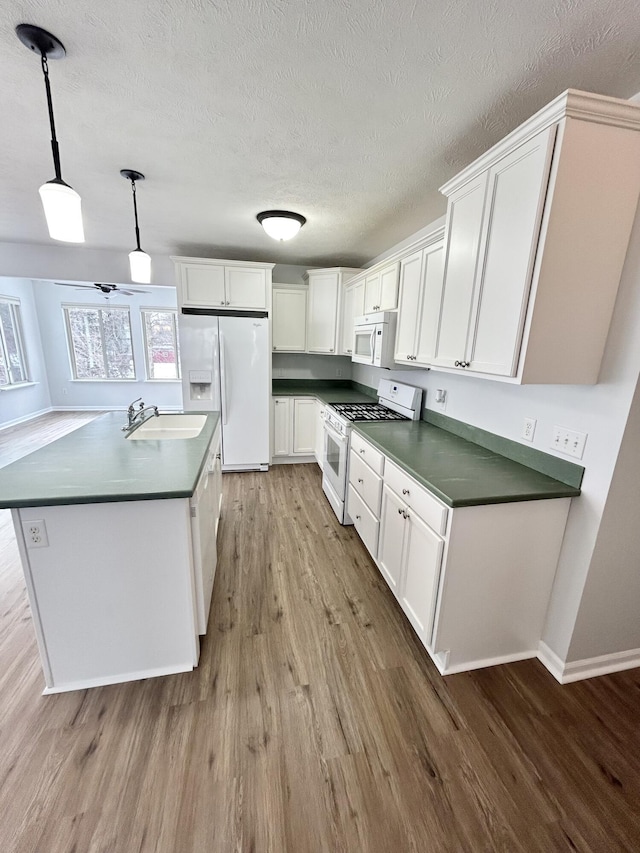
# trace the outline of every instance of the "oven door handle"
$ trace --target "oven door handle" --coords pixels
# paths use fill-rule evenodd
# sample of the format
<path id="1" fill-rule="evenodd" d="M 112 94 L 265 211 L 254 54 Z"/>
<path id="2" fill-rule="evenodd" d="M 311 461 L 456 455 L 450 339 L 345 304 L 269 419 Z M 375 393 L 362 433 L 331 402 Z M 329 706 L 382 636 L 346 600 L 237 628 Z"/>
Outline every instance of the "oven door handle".
<path id="1" fill-rule="evenodd" d="M 345 436 L 336 431 L 333 427 L 332 428 L 326 420 L 324 426 L 325 432 L 329 433 L 333 439 L 341 444 L 347 444 L 349 440 L 348 436 Z"/>

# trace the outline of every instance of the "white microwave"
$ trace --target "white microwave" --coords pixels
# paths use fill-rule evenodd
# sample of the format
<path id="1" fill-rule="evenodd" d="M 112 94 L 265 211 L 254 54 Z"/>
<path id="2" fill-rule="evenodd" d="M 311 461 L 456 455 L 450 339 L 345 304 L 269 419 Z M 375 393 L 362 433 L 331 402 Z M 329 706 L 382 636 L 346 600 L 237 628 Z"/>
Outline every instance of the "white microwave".
<path id="1" fill-rule="evenodd" d="M 352 361 L 367 365 L 385 368 L 391 368 L 396 366 L 394 362 L 396 323 L 397 315 L 392 312 L 377 312 L 355 318 L 354 325 L 354 336 L 352 356 Z"/>

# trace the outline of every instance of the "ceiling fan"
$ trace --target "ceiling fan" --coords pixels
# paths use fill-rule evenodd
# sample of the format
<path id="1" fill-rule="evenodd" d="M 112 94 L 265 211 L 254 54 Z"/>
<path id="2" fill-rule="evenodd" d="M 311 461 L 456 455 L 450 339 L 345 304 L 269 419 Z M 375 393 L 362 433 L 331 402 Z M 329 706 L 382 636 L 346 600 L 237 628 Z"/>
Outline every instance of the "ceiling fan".
<path id="1" fill-rule="evenodd" d="M 81 284 L 76 284 L 56 282 L 57 286 L 64 286 L 73 287 L 77 290 L 90 289 L 94 288 L 101 292 L 107 299 L 116 295 L 132 296 L 136 294 L 147 294 L 151 291 L 135 288 L 121 287 L 115 284 L 105 283 Z"/>

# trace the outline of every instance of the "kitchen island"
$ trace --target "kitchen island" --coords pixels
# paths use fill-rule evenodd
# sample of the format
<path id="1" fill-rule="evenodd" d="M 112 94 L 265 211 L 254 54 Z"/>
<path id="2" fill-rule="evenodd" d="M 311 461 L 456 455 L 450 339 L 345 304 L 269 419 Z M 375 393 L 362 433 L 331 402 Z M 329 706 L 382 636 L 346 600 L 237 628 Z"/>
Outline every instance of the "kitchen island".
<path id="1" fill-rule="evenodd" d="M 198 662 L 200 633 L 205 631 L 215 568 L 215 539 L 220 505 L 219 414 L 210 412 L 198 437 L 172 440 L 129 440 L 122 431 L 123 413 L 110 413 L 0 470 L 0 508 L 11 508 L 48 694 L 191 670 Z"/>

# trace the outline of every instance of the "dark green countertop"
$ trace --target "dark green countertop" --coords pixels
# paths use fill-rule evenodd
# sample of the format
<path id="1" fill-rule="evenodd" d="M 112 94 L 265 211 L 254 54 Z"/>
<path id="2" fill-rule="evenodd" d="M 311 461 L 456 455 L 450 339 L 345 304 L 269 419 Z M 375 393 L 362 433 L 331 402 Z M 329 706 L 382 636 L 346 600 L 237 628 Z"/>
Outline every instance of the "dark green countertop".
<path id="1" fill-rule="evenodd" d="M 126 414 L 114 412 L 102 416 L 44 447 L 0 469 L 0 508 L 78 504 L 192 497 L 214 432 L 219 420 L 219 413 L 208 413 L 207 421 L 198 437 L 178 440 L 127 440 L 121 430 Z"/>
<path id="2" fill-rule="evenodd" d="M 580 490 L 440 428 L 424 421 L 404 422 L 356 423 L 353 428 L 449 506 L 455 507 L 579 496 Z"/>
<path id="3" fill-rule="evenodd" d="M 314 396 L 326 403 L 344 403 L 377 402 L 376 392 L 371 388 L 369 394 L 359 389 L 367 386 L 354 386 L 350 381 L 342 380 L 337 381 L 331 380 L 309 380 L 277 379 L 272 381 L 272 396 Z"/>

